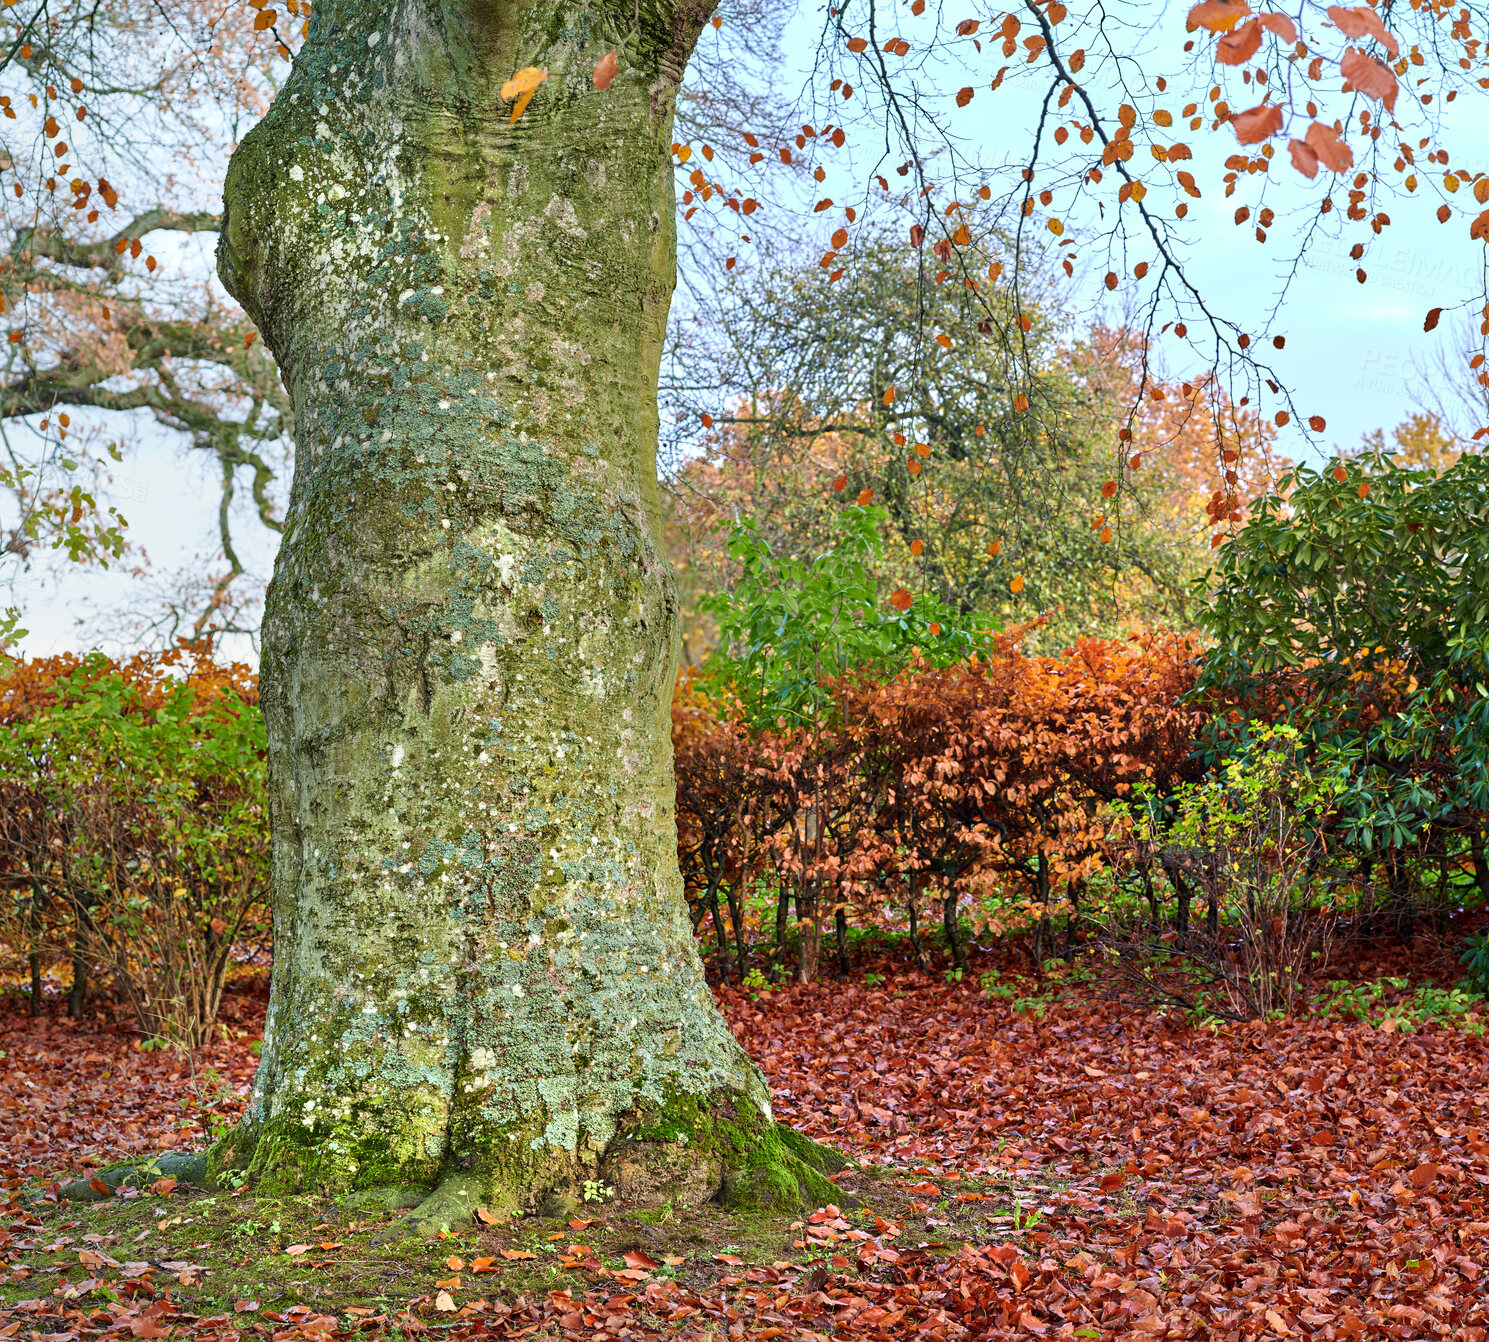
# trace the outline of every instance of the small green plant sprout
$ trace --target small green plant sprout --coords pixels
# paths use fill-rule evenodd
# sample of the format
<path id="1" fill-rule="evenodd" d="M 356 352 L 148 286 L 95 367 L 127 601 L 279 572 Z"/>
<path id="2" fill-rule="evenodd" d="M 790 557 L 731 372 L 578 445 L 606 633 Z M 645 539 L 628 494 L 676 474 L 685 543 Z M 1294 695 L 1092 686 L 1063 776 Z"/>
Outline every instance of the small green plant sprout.
<path id="1" fill-rule="evenodd" d="M 998 998 L 1013 1000 L 1017 995 L 1017 991 L 1013 986 L 999 982 L 1000 977 L 997 970 L 985 972 L 979 979 L 979 985 L 982 991 L 989 999 Z"/>
<path id="2" fill-rule="evenodd" d="M 865 987 L 874 988 L 883 984 L 886 980 L 886 975 L 870 971 L 865 973 L 863 979 Z"/>
<path id="3" fill-rule="evenodd" d="M 958 984 L 963 981 L 964 971 L 960 968 L 950 968 L 945 971 L 945 981 L 949 984 Z"/>
<path id="4" fill-rule="evenodd" d="M 583 1186 L 583 1200 L 587 1203 L 601 1203 L 615 1194 L 614 1186 L 609 1186 L 598 1180 L 585 1180 Z"/>

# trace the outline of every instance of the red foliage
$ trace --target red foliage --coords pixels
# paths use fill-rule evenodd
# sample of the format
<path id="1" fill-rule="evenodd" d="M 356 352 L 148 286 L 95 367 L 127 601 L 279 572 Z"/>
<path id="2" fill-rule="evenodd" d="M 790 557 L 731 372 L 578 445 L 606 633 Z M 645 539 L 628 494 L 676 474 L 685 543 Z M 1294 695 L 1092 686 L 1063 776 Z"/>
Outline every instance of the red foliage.
<path id="1" fill-rule="evenodd" d="M 717 907 L 717 894 L 770 869 L 795 898 L 803 935 L 801 977 L 808 981 L 816 972 L 816 940 L 825 917 L 849 909 L 873 916 L 897 900 L 917 915 L 920 900 L 938 899 L 955 949 L 955 910 L 964 896 L 983 900 L 983 920 L 1046 918 L 1063 899 L 1073 901 L 1103 852 L 1102 808 L 1144 782 L 1163 790 L 1185 774 L 1201 712 L 1183 699 L 1194 683 L 1194 650 L 1188 639 L 1167 635 L 1082 641 L 1062 659 L 1024 654 L 1021 629 L 1000 638 L 986 655 L 940 670 L 918 662 L 890 681 L 851 675 L 833 683 L 836 711 L 829 724 L 751 734 L 728 708 L 710 708 L 694 681 L 683 682 L 673 709 L 681 848 L 690 898 L 711 900 L 707 910 L 695 903 L 695 925 Z"/>

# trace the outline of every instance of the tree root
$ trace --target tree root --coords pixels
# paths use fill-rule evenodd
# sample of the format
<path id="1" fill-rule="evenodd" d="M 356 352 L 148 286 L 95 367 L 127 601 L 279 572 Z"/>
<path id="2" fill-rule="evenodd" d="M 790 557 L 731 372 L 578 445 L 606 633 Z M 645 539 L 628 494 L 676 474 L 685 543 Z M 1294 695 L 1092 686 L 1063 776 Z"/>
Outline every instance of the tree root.
<path id="1" fill-rule="evenodd" d="M 409 1194 L 419 1192 L 425 1193 L 408 1212 L 374 1237 L 371 1243 L 378 1244 L 404 1238 L 432 1238 L 444 1232 L 469 1228 L 476 1217 L 477 1206 L 503 1218 L 516 1209 L 494 1196 L 490 1179 L 474 1172 L 457 1171 L 445 1176 L 434 1189 L 429 1191 L 408 1189 L 376 1190 L 377 1193 Z M 488 1205 L 494 1201 L 499 1209 L 493 1211 Z"/>
<path id="2" fill-rule="evenodd" d="M 143 1161 L 123 1162 L 104 1169 L 86 1178 L 75 1180 L 61 1186 L 60 1195 L 65 1200 L 80 1203 L 101 1201 L 108 1198 L 120 1187 L 147 1187 L 157 1179 L 174 1177 L 179 1183 L 204 1185 L 208 1172 L 208 1156 L 206 1152 L 189 1153 L 167 1152 Z M 101 1192 L 96 1184 L 105 1185 Z"/>
<path id="3" fill-rule="evenodd" d="M 810 1140 L 785 1124 L 773 1123 L 763 1131 L 740 1168 L 727 1170 L 718 1201 L 729 1211 L 790 1214 L 806 1211 L 830 1203 L 850 1203 L 856 1200 L 835 1186 L 827 1176 L 853 1168 L 850 1161 L 841 1153 Z"/>

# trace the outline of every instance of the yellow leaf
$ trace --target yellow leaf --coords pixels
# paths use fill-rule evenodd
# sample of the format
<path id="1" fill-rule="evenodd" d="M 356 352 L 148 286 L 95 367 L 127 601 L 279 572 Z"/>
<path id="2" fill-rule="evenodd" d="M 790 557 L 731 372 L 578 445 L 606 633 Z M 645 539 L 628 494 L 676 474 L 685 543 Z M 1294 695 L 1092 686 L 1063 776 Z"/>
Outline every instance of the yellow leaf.
<path id="1" fill-rule="evenodd" d="M 509 121 L 509 125 L 515 123 L 520 117 L 537 89 L 548 77 L 548 69 L 536 67 L 525 67 L 502 85 L 500 95 L 505 100 L 516 99 Z"/>

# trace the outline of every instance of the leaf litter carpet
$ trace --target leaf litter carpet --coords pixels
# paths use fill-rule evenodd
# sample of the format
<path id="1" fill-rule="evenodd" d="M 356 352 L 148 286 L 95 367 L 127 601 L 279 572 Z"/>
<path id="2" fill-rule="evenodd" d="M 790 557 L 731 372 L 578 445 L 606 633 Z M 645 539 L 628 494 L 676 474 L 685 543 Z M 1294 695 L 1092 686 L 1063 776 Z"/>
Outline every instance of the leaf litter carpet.
<path id="1" fill-rule="evenodd" d="M 178 1053 L 143 1053 L 125 1028 L 0 1015 L 0 1174 L 12 1197 L 0 1227 L 0 1280 L 9 1279 L 0 1337 L 349 1339 L 355 1336 L 537 1338 L 964 1339 L 1041 1337 L 1489 1339 L 1484 1267 L 1489 1264 L 1489 1051 L 1472 1031 L 1429 1024 L 1413 1036 L 1339 1018 L 1208 1028 L 1052 991 L 1018 1009 L 1008 1001 L 886 961 L 887 982 L 790 986 L 752 998 L 733 987 L 716 990 L 733 1027 L 770 1078 L 779 1118 L 879 1169 L 850 1196 L 791 1225 L 772 1261 L 752 1261 L 715 1243 L 685 1255 L 636 1251 L 617 1269 L 578 1244 L 561 1261 L 581 1280 L 560 1290 L 505 1291 L 493 1276 L 489 1300 L 470 1298 L 481 1278 L 433 1280 L 394 1309 L 235 1306 L 204 1316 L 169 1279 L 174 1263 L 128 1263 L 128 1247 L 59 1236 L 68 1208 L 23 1202 L 21 1191 L 104 1161 L 201 1140 L 212 1120 L 236 1113 L 256 1062 L 248 1043 L 261 1027 L 261 998 L 234 996 L 227 1014 L 237 1036 L 200 1051 L 189 1066 Z M 156 1200 L 184 1204 L 184 1188 Z"/>

